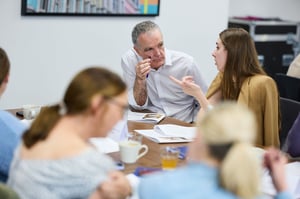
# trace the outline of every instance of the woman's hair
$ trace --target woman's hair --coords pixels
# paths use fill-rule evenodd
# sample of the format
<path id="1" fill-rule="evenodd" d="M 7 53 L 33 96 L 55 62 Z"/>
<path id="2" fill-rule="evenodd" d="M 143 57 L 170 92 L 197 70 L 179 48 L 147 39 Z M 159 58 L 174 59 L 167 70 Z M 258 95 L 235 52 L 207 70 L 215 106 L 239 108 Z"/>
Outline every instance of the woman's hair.
<path id="1" fill-rule="evenodd" d="M 9 59 L 5 51 L 0 46 L 0 86 L 9 73 L 10 68 L 10 64 Z"/>
<path id="2" fill-rule="evenodd" d="M 258 56 L 256 50 L 255 45 L 251 37 L 248 32 L 241 28 L 229 28 L 222 31 L 219 35 L 220 39 L 224 46 L 227 51 L 227 59 L 225 65 L 224 74 L 222 80 L 221 86 L 223 98 L 229 100 L 235 100 L 238 98 L 243 81 L 248 77 L 253 75 L 260 74 L 264 75 L 266 74 L 263 69 L 258 60 Z"/>
<path id="3" fill-rule="evenodd" d="M 39 141 L 46 139 L 49 133 L 53 128 L 62 115 L 68 115 L 85 114 L 90 107 L 91 100 L 95 95 L 99 94 L 105 97 L 109 98 L 117 96 L 122 93 L 126 90 L 126 85 L 122 79 L 116 74 L 107 69 L 100 67 L 90 67 L 79 72 L 73 79 L 69 85 L 65 93 L 63 100 L 59 103 L 52 106 L 44 107 L 41 111 L 39 115 L 32 124 L 30 129 L 25 132 L 23 136 L 23 140 L 26 147 L 29 148 Z"/>
<path id="4" fill-rule="evenodd" d="M 258 158 L 255 154 L 252 145 L 256 136 L 256 122 L 254 114 L 246 107 L 232 102 L 224 102 L 207 112 L 205 116 L 199 121 L 198 126 L 203 141 L 208 147 L 210 155 L 220 162 L 219 178 L 221 186 L 241 198 L 254 198 L 259 192 L 259 169 Z"/>

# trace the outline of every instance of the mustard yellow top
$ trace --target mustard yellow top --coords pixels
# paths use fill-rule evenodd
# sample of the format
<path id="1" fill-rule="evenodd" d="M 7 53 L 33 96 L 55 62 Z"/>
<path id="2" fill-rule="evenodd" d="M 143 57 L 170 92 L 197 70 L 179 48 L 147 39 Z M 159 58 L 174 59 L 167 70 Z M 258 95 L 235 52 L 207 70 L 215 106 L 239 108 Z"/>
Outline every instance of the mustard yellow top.
<path id="1" fill-rule="evenodd" d="M 279 97 L 277 87 L 275 81 L 270 77 L 266 75 L 256 75 L 249 77 L 243 82 L 239 96 L 237 102 L 248 106 L 255 113 L 257 120 L 258 131 L 256 142 L 256 146 L 270 146 L 279 147 L 280 144 L 279 137 L 280 122 L 279 117 Z M 216 92 L 220 90 L 220 86 L 222 78 L 222 73 L 218 73 L 217 75 L 211 84 L 206 95 L 208 99 Z"/>

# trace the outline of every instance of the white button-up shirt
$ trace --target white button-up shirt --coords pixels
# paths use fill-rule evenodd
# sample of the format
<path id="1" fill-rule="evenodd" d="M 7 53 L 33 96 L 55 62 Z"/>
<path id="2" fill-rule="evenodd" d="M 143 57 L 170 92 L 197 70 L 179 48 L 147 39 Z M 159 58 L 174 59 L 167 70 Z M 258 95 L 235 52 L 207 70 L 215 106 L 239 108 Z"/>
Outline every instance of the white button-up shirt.
<path id="1" fill-rule="evenodd" d="M 136 76 L 135 68 L 138 62 L 142 61 L 142 57 L 138 56 L 134 49 L 132 48 L 123 55 L 121 60 L 121 64 L 123 71 L 123 76 L 128 88 L 128 92 L 129 104 L 134 108 L 140 110 L 147 109 L 154 112 L 158 112 L 166 114 L 168 116 L 173 117 L 188 122 L 193 122 L 197 113 L 199 110 L 199 105 L 195 98 L 184 93 L 181 87 L 172 81 L 169 77 L 171 75 L 180 80 L 186 75 L 193 76 L 195 83 L 199 85 L 202 88 L 203 92 L 207 92 L 207 85 L 201 75 L 199 66 L 195 63 L 194 58 L 184 53 L 165 49 L 165 64 L 157 70 L 152 69 L 148 75 L 147 80 L 147 91 L 148 97 L 146 103 L 142 106 L 137 105 L 133 93 L 133 89 Z"/>

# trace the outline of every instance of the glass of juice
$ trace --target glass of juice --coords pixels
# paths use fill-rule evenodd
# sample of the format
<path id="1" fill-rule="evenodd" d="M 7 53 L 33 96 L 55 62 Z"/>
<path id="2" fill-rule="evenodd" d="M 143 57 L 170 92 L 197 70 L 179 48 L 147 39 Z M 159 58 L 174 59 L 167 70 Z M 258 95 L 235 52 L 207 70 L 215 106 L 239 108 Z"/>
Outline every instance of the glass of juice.
<path id="1" fill-rule="evenodd" d="M 161 148 L 160 154 L 162 167 L 163 170 L 171 170 L 176 168 L 177 166 L 179 153 L 179 149 L 175 147 L 166 146 L 166 147 Z"/>

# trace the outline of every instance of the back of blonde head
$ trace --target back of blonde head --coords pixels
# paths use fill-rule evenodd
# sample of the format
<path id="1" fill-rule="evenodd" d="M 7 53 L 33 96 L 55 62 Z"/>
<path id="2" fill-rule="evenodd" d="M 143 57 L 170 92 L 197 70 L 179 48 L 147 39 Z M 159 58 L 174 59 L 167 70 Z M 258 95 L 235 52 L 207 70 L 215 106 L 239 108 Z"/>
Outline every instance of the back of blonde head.
<path id="1" fill-rule="evenodd" d="M 247 107 L 231 102 L 225 102 L 207 113 L 198 123 L 199 129 L 204 143 L 208 146 L 211 156 L 220 162 L 220 172 L 219 176 L 221 185 L 229 191 L 242 198 L 252 198 L 257 196 L 259 188 L 259 168 L 258 159 L 253 152 L 252 145 L 255 139 L 256 133 L 256 123 L 254 115 Z"/>

